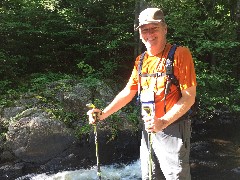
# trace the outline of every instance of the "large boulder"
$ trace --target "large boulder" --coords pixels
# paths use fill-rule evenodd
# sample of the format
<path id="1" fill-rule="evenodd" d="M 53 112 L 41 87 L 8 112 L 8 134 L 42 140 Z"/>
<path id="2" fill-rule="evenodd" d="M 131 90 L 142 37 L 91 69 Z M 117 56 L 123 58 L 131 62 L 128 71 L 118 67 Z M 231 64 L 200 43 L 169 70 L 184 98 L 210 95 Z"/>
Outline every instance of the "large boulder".
<path id="1" fill-rule="evenodd" d="M 8 131 L 6 138 L 6 145 L 11 152 L 13 152 L 16 157 L 26 162 L 34 162 L 36 163 L 45 162 L 57 156 L 67 149 L 69 145 L 73 143 L 75 138 L 70 131 L 63 123 L 58 120 L 52 119 L 47 116 L 44 112 L 38 111 L 29 116 L 20 118 L 19 120 L 10 123 Z"/>

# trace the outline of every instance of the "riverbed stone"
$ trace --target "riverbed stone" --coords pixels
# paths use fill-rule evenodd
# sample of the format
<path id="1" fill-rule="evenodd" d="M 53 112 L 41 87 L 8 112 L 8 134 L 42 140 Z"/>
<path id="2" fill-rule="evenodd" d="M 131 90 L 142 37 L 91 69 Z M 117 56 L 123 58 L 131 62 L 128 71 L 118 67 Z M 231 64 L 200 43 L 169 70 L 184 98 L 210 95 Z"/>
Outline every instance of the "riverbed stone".
<path id="1" fill-rule="evenodd" d="M 73 143 L 74 137 L 62 122 L 40 115 L 36 115 L 31 117 L 25 117 L 21 118 L 16 122 L 10 123 L 9 130 L 6 137 L 6 144 L 12 151 L 16 157 L 26 162 L 33 162 L 38 163 L 47 161 L 52 158 L 60 154 L 68 148 L 69 144 Z"/>
<path id="2" fill-rule="evenodd" d="M 21 176 L 23 171 L 24 165 L 23 163 L 19 163 L 11 164 L 13 163 L 10 163 L 6 164 L 0 167 L 0 179 L 3 180 L 9 180 L 17 178 L 15 177 L 19 177 Z"/>

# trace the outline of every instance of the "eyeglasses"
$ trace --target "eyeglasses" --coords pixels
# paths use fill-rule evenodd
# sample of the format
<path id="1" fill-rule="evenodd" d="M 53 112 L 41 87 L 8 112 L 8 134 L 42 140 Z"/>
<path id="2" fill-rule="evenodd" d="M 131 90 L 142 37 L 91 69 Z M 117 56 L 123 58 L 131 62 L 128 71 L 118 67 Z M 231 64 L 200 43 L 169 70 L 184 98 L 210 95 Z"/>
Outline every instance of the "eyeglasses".
<path id="1" fill-rule="evenodd" d="M 143 34 L 152 33 L 156 33 L 160 28 L 160 26 L 155 26 L 157 27 L 147 28 L 141 28 L 143 29 L 140 28 L 141 33 Z"/>

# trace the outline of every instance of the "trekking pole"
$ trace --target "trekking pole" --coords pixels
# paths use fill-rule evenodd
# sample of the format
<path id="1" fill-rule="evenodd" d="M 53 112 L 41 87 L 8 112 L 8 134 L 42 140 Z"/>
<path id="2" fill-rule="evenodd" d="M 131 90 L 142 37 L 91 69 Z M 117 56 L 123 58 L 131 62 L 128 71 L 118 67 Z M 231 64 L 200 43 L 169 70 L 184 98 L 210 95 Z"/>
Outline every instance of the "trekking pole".
<path id="1" fill-rule="evenodd" d="M 97 130 L 98 114 L 100 114 L 96 112 L 92 115 L 95 121 L 95 123 L 93 124 L 95 139 L 95 151 L 96 155 L 97 167 L 97 171 L 98 179 L 101 180 L 101 174 L 100 165 L 99 158 L 98 145 L 98 141 Z M 93 109 L 96 107 L 92 104 L 90 103 L 86 105 L 88 108 Z"/>
<path id="2" fill-rule="evenodd" d="M 148 164 L 149 174 L 149 180 L 152 180 L 152 134 L 153 134 L 152 132 L 148 132 L 148 148 L 149 160 Z M 144 106 L 143 108 L 146 112 L 148 115 L 149 116 L 153 115 L 152 114 L 151 109 L 149 106 Z"/>
<path id="3" fill-rule="evenodd" d="M 148 147 L 149 155 L 149 162 L 148 167 L 149 165 L 148 169 L 149 167 L 149 180 L 152 180 L 152 133 L 148 133 L 148 145 L 149 149 Z"/>

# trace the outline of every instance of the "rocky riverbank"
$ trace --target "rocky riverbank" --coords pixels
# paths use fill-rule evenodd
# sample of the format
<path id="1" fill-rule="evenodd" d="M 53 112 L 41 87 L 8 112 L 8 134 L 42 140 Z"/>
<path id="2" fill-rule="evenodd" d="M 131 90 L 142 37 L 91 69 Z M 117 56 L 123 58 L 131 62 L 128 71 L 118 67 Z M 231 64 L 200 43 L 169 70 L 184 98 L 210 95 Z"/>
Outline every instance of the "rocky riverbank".
<path id="1" fill-rule="evenodd" d="M 95 151 L 94 136 L 92 131 L 92 127 L 88 125 L 86 114 L 87 111 L 86 104 L 91 102 L 92 97 L 98 97 L 104 102 L 108 102 L 114 97 L 116 93 L 107 83 L 98 81 L 98 84 L 94 90 L 90 87 L 83 83 L 74 81 L 64 82 L 69 83 L 71 87 L 66 92 L 62 87 L 63 82 L 55 82 L 46 86 L 46 91 L 37 96 L 34 94 L 25 94 L 21 98 L 16 100 L 11 107 L 5 107 L 0 110 L 1 114 L 0 121 L 0 130 L 7 129 L 7 133 L 0 138 L 0 179 L 13 179 L 30 173 L 53 172 L 69 169 L 77 169 L 91 166 L 95 161 Z M 128 121 L 124 113 L 119 113 L 118 120 L 114 124 L 114 128 L 111 120 L 98 124 L 99 151 L 101 158 L 101 163 L 105 164 L 120 161 L 127 161 L 131 159 L 136 159 L 138 155 L 139 138 L 138 129 L 132 122 Z M 71 123 L 65 123 L 49 111 L 55 110 L 57 105 L 61 104 L 64 112 L 74 113 L 76 119 L 71 119 Z M 43 99 L 50 96 L 57 104 L 51 103 L 47 103 Z M 120 131 L 116 132 L 117 128 Z"/>
<path id="2" fill-rule="evenodd" d="M 76 135 L 77 129 L 85 128 L 88 123 L 86 116 L 87 110 L 85 104 L 91 102 L 92 97 L 98 97 L 105 102 L 111 101 L 117 92 L 106 83 L 102 82 L 93 90 L 80 82 L 69 82 L 72 86 L 71 90 L 64 91 L 60 88 L 55 88 L 60 86 L 60 81 L 46 86 L 48 93 L 44 96 L 51 96 L 60 103 L 65 111 L 77 114 L 77 119 L 72 119 L 70 126 L 51 114 L 48 110 L 53 109 L 54 104 L 47 104 L 35 95 L 27 94 L 15 101 L 13 106 L 1 109 L 0 128 L 1 131 L 7 127 L 7 133 L 0 138 L 0 180 L 11 180 L 32 173 L 53 173 L 65 170 L 72 170 L 90 167 L 96 163 L 94 137 L 92 127 L 88 127 L 89 133 L 82 133 L 80 137 Z M 239 127 L 240 129 L 239 116 L 227 112 L 219 112 L 214 118 L 203 120 L 197 118 L 193 120 L 193 127 L 191 149 L 191 159 L 192 179 L 201 180 L 209 179 L 216 180 L 234 180 L 240 179 L 240 136 Z M 126 113 L 120 112 L 113 120 L 105 121 L 98 125 L 99 153 L 101 164 L 109 164 L 123 162 L 129 162 L 139 158 L 139 153 L 141 125 L 137 125 L 128 119 Z"/>

